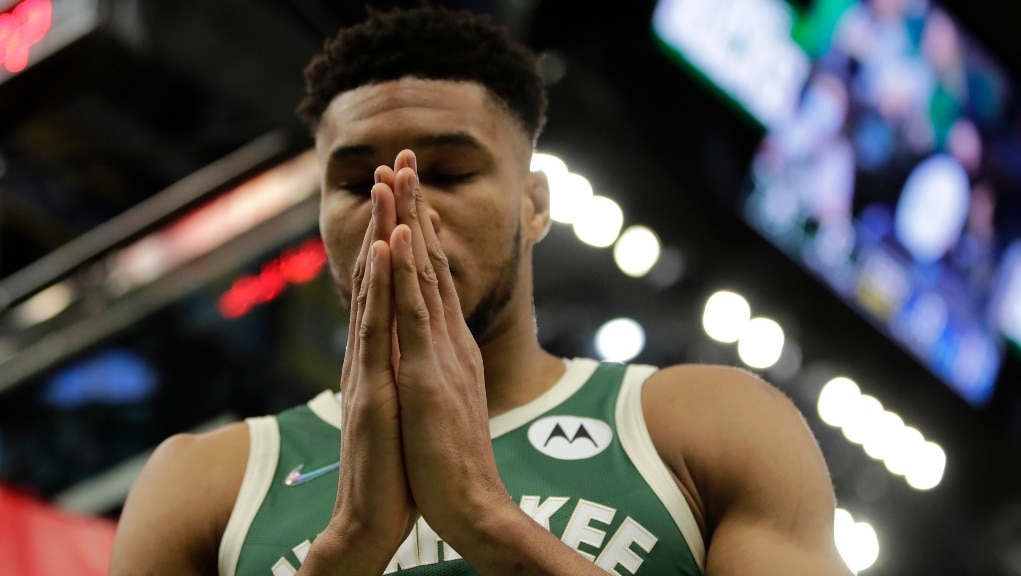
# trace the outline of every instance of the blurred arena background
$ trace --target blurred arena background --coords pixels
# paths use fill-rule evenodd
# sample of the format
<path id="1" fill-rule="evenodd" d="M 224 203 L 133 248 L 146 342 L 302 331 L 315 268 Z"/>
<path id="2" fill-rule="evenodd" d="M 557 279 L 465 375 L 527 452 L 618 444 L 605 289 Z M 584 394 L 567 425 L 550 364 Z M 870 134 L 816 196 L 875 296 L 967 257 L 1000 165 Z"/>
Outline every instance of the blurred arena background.
<path id="1" fill-rule="evenodd" d="M 490 14 L 541 55 L 552 107 L 534 164 L 552 176 L 555 227 L 536 252 L 536 307 L 542 344 L 557 354 L 647 363 L 712 362 L 742 366 L 761 375 L 796 401 L 819 440 L 833 476 L 839 506 L 836 539 L 849 566 L 868 575 L 1021 576 L 1021 45 L 1005 5 L 989 0 L 649 0 L 608 3 L 544 0 L 440 2 Z M 302 93 L 301 69 L 327 36 L 364 13 L 363 4 L 307 0 L 0 0 L 0 574 L 104 573 L 110 538 L 127 490 L 151 450 L 165 437 L 290 407 L 337 383 L 347 333 L 317 237 L 317 183 L 310 139 L 292 113 Z M 44 555 L 24 543 L 47 539 Z"/>

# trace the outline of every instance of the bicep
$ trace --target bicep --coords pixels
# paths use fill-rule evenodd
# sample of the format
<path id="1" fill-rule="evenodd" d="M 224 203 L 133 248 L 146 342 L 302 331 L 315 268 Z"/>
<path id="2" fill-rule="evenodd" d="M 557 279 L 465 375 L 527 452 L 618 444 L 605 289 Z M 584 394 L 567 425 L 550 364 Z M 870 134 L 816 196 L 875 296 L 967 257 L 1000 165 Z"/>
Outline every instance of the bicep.
<path id="1" fill-rule="evenodd" d="M 658 385 L 660 398 L 645 405 L 659 425 L 660 438 L 674 438 L 674 442 L 662 442 L 661 451 L 674 468 L 683 467 L 689 471 L 705 516 L 708 547 L 706 573 L 711 576 L 792 574 L 845 576 L 850 574 L 836 548 L 833 529 L 835 499 L 827 467 L 819 447 L 797 407 L 777 389 L 747 372 L 727 367 L 687 367 L 665 374 Z M 671 406 L 689 406 L 687 419 L 670 419 Z M 676 390 L 677 398 L 671 402 L 666 389 Z"/>
<path id="2" fill-rule="evenodd" d="M 748 374 L 735 376 L 733 395 L 725 402 L 732 419 L 717 436 L 719 453 L 727 456 L 713 463 L 714 477 L 709 480 L 721 488 L 709 491 L 714 497 L 715 524 L 707 555 L 707 574 L 713 576 L 786 574 L 791 575 L 850 575 L 837 550 L 834 539 L 835 498 L 826 464 L 816 441 L 799 411 L 789 399 L 768 384 Z"/>
<path id="3" fill-rule="evenodd" d="M 112 576 L 177 574 L 184 575 L 215 574 L 217 570 L 217 556 L 221 529 L 233 504 L 232 491 L 236 495 L 234 484 L 241 483 L 237 467 L 242 430 L 233 425 L 225 429 L 206 436 L 178 435 L 165 440 L 153 454 L 134 483 L 123 508 L 118 524 L 110 570 Z M 244 430 L 244 452 L 241 463 L 247 458 L 247 430 Z"/>
<path id="4" fill-rule="evenodd" d="M 830 541 L 806 539 L 803 535 L 792 534 L 755 518 L 735 517 L 725 518 L 714 531 L 707 557 L 706 576 L 773 576 L 779 574 L 790 576 L 850 576 L 851 573 Z"/>

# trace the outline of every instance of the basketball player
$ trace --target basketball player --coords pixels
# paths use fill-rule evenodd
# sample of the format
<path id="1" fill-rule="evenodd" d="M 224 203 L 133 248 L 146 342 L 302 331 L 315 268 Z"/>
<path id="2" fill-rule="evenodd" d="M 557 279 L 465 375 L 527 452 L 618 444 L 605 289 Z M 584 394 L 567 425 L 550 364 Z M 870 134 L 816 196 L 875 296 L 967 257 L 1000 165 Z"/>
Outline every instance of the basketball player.
<path id="1" fill-rule="evenodd" d="M 659 369 L 554 357 L 539 347 L 533 317 L 531 253 L 550 227 L 548 182 L 542 173 L 529 171 L 530 157 L 544 121 L 545 97 L 534 57 L 482 17 L 434 8 L 371 14 L 366 22 L 342 31 L 306 69 L 308 92 L 298 111 L 312 126 L 322 170 L 321 228 L 332 272 L 350 308 L 349 341 L 338 388 L 277 416 L 254 418 L 207 434 L 174 436 L 161 445 L 138 478 L 122 512 L 112 565 L 112 574 L 306 575 L 601 574 L 749 576 L 764 575 L 847 576 L 833 538 L 834 496 L 825 463 L 800 414 L 784 395 L 748 373 L 728 367 L 682 365 Z"/>

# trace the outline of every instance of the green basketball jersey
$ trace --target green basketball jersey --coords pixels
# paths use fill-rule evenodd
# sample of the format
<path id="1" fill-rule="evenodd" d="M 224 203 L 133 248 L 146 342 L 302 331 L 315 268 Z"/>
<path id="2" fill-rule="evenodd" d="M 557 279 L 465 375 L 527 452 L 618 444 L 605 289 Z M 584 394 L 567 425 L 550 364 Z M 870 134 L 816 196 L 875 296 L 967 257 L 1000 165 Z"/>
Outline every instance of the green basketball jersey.
<path id="1" fill-rule="evenodd" d="M 535 400 L 489 420 L 498 470 L 509 493 L 530 517 L 608 572 L 621 575 L 698 575 L 704 570 L 705 546 L 690 508 L 650 439 L 641 408 L 641 388 L 655 367 L 606 363 L 580 358 L 566 361 L 568 370 L 554 386 Z M 294 575 L 318 533 L 325 528 L 333 511 L 337 490 L 341 408 L 338 396 L 327 390 L 306 404 L 272 416 L 248 419 L 251 446 L 244 478 L 218 553 L 221 576 Z M 477 573 L 421 519 L 388 566 L 386 573 L 402 572 L 414 576 L 468 575 Z"/>

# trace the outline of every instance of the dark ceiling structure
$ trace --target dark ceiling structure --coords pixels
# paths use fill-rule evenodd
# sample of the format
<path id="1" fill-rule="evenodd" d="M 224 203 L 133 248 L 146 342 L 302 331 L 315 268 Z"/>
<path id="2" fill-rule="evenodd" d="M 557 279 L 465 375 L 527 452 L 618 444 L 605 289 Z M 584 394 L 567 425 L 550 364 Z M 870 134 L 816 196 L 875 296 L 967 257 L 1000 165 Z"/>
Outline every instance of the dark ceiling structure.
<path id="1" fill-rule="evenodd" d="M 869 519 L 880 533 L 881 557 L 866 574 L 1021 575 L 1021 396 L 1016 389 L 1021 363 L 1009 357 L 994 408 L 982 412 L 967 405 L 913 358 L 740 221 L 735 207 L 762 131 L 661 53 L 651 38 L 652 0 L 610 3 L 542 0 L 466 0 L 442 4 L 490 14 L 542 55 L 550 94 L 549 124 L 539 143 L 620 203 L 628 222 L 648 225 L 677 256 L 675 274 L 667 281 L 635 280 L 617 272 L 610 253 L 584 246 L 559 224 L 536 250 L 536 307 L 543 344 L 564 355 L 592 355 L 591 334 L 606 318 L 628 315 L 644 323 L 649 341 L 638 361 L 659 364 L 688 361 L 740 364 L 732 350 L 713 345 L 701 331 L 702 306 L 710 293 L 724 287 L 748 294 L 756 309 L 777 319 L 800 345 L 804 369 L 785 378 L 771 378 L 802 408 L 828 459 L 840 503 Z M 55 499 L 72 484 L 114 466 L 150 441 L 193 426 L 226 409 L 241 417 L 280 408 L 310 395 L 308 386 L 285 391 L 259 380 L 251 360 L 261 349 L 251 332 L 317 330 L 306 316 L 323 313 L 292 305 L 287 320 L 246 319 L 227 328 L 211 328 L 211 303 L 239 273 L 252 272 L 284 244 L 315 233 L 314 198 L 288 223 L 274 223 L 277 243 L 250 233 L 248 251 L 235 246 L 179 279 L 175 288 L 125 304 L 115 295 L 92 296 L 88 277 L 115 252 L 258 172 L 308 148 L 312 142 L 292 113 L 302 93 L 301 69 L 331 32 L 362 17 L 364 4 L 313 0 L 53 1 L 54 17 L 93 15 L 43 60 L 14 75 L 0 68 L 0 280 L 23 276 L 21 300 L 66 277 L 82 283 L 82 307 L 73 326 L 110 324 L 90 339 L 135 342 L 149 352 L 181 358 L 162 378 L 178 383 L 158 408 L 72 417 L 93 425 L 92 450 L 113 450 L 82 464 L 73 477 L 53 470 L 35 475 L 31 456 L 9 447 L 6 464 L 0 457 L 0 479 L 35 485 Z M 853 374 L 863 385 L 945 447 L 949 459 L 944 482 L 931 492 L 911 490 L 819 419 L 814 404 L 823 380 L 835 374 Z M 0 312 L 0 357 L 38 358 L 31 367 L 0 362 L 0 439 L 45 453 L 43 428 L 61 426 L 68 414 L 36 411 L 45 370 L 76 357 L 72 348 L 53 345 L 53 326 L 15 331 Z M 1002 6 L 991 0 L 945 3 L 1010 71 L 1021 79 L 1021 51 Z M 301 350 L 292 353 L 305 367 L 276 366 L 277 373 L 303 372 L 329 380 L 338 360 Z M 329 286 L 316 289 L 315 302 L 332 302 Z M 337 350 L 334 333 L 312 335 Z M 203 336 L 186 342 L 179 325 Z M 138 442 L 113 449 L 134 433 Z M 116 516 L 117 504 L 97 511 Z M 409 4 L 372 1 L 374 7 Z M 248 384 L 231 389 L 235 376 Z"/>

